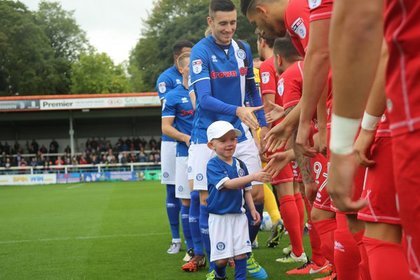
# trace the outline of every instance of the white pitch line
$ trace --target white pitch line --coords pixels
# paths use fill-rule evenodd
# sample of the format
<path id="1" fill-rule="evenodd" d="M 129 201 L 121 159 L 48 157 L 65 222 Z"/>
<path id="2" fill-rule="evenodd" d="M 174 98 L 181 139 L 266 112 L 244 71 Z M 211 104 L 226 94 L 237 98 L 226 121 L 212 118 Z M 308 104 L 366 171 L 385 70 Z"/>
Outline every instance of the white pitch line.
<path id="1" fill-rule="evenodd" d="M 77 184 L 72 186 L 67 187 L 66 189 L 71 189 L 78 188 L 84 185 L 82 182 L 81 184 Z"/>
<path id="2" fill-rule="evenodd" d="M 164 232 L 166 233 L 160 232 L 162 233 L 155 233 L 135 234 L 131 234 L 113 235 L 109 235 L 87 236 L 66 237 L 48 238 L 37 239 L 15 240 L 6 240 L 0 241 L 0 245 L 14 244 L 25 243 L 48 242 L 59 241 L 80 240 L 84 240 L 105 239 L 123 238 L 140 237 L 147 237 L 157 235 L 164 235 L 168 233 Z"/>

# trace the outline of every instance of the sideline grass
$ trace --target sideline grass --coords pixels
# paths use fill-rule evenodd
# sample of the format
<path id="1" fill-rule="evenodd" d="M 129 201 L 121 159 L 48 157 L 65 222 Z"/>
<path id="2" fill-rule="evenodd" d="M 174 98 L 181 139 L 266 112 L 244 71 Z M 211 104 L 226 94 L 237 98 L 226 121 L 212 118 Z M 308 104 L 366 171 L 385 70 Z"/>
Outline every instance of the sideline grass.
<path id="1" fill-rule="evenodd" d="M 165 253 L 169 245 L 170 237 L 165 207 L 165 188 L 157 182 L 126 182 L 110 183 L 88 183 L 45 186 L 0 186 L 0 279 L 157 279 L 162 280 L 205 279 L 205 271 L 194 273 L 186 273 L 180 270 L 185 250 L 177 255 L 169 255 Z M 254 250 L 257 260 L 264 265 L 271 279 L 311 279 L 315 277 L 306 277 L 286 276 L 285 271 L 297 266 L 293 264 L 284 265 L 273 261 L 282 254 L 280 249 L 270 249 L 263 247 L 268 233 L 261 233 L 259 237 L 261 249 Z M 232 269 L 228 269 L 228 279 L 234 279 Z M 282 240 L 281 248 L 287 245 L 287 237 Z M 309 241 L 305 236 L 305 246 Z"/>

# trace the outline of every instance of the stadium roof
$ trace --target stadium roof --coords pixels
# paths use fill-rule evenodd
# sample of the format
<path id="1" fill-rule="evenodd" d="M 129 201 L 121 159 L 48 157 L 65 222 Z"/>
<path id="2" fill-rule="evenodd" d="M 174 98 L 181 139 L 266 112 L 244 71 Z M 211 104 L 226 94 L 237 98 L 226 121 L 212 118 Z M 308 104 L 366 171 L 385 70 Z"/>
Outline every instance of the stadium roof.
<path id="1" fill-rule="evenodd" d="M 133 108 L 148 107 L 160 107 L 160 101 L 156 92 L 145 92 L 143 93 L 125 93 L 103 94 L 83 94 L 61 95 L 47 95 L 25 96 L 0 97 L 0 112 L 8 112 L 49 111 L 53 110 L 57 111 L 103 109 Z"/>

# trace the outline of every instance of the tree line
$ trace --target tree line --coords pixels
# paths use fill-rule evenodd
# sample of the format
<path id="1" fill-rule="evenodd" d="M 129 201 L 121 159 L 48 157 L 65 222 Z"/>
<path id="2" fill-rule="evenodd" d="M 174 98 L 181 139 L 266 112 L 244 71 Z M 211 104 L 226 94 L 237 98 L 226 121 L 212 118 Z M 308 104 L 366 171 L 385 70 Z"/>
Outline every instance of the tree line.
<path id="1" fill-rule="evenodd" d="M 48 94 L 89 93 L 109 93 L 154 91 L 155 82 L 159 74 L 173 63 L 171 49 L 172 45 L 179 39 L 187 39 L 196 44 L 203 36 L 207 26 L 208 0 L 157 0 L 147 18 L 143 20 L 140 39 L 132 49 L 127 63 L 116 65 L 107 54 L 97 52 L 87 39 L 86 33 L 76 22 L 73 11 L 65 11 L 59 2 L 40 1 L 37 11 L 30 11 L 22 2 L 9 0 L 0 0 L 0 70 L 0 96 Z M 254 29 L 238 11 L 238 24 L 237 37 L 255 45 Z M 239 8 L 239 0 L 235 1 Z"/>

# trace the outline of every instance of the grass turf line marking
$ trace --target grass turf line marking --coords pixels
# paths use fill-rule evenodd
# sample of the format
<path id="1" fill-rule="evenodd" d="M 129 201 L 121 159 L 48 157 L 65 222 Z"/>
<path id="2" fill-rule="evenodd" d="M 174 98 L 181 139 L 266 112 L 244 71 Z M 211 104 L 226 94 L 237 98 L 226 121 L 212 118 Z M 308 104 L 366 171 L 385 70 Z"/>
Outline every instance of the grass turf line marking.
<path id="1" fill-rule="evenodd" d="M 146 237 L 158 235 L 165 235 L 168 233 L 164 232 L 166 233 L 160 232 L 162 233 L 156 233 L 134 234 L 111 235 L 87 236 L 65 237 L 51 238 L 34 239 L 18 240 L 8 240 L 0 241 L 0 245 L 14 244 L 25 243 L 46 242 L 60 241 L 79 240 L 84 240 L 105 239 L 125 238 L 138 237 Z"/>
<path id="2" fill-rule="evenodd" d="M 71 186 L 70 186 L 65 189 L 73 189 L 78 188 L 83 186 L 85 184 L 81 183 L 83 184 L 78 184 Z"/>

